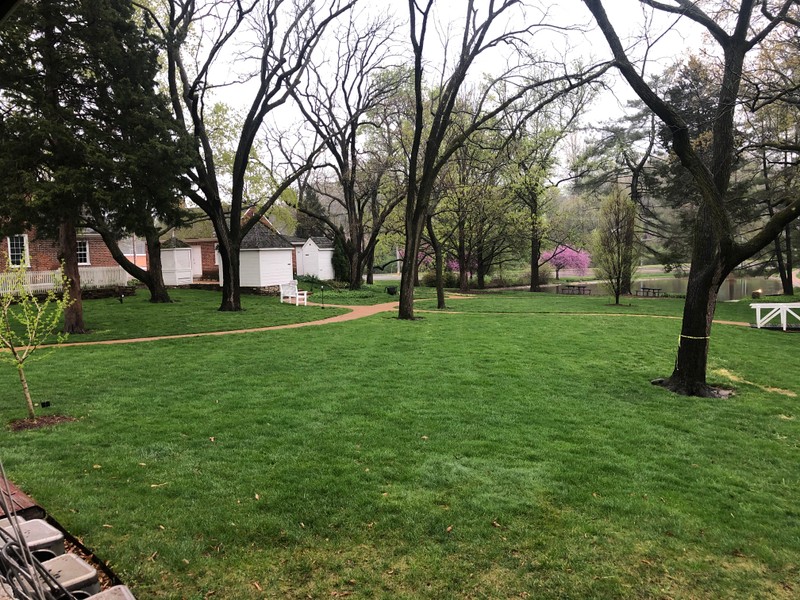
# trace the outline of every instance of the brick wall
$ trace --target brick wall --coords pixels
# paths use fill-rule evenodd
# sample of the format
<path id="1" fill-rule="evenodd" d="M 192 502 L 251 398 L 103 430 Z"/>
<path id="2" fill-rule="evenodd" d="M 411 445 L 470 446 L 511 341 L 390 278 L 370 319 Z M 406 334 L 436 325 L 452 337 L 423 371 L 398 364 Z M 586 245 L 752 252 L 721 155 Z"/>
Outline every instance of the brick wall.
<path id="1" fill-rule="evenodd" d="M 198 245 L 201 249 L 202 269 L 202 279 L 219 280 L 219 267 L 216 263 L 216 246 L 217 244 L 215 240 L 185 240 L 187 244 L 194 247 Z"/>
<path id="2" fill-rule="evenodd" d="M 60 262 L 58 258 L 58 247 L 56 241 L 37 236 L 36 231 L 29 231 L 28 236 L 28 252 L 31 270 L 38 271 L 58 270 Z M 99 235 L 79 235 L 78 240 L 87 240 L 89 253 L 89 266 L 100 267 L 118 266 L 107 247 Z M 0 270 L 4 270 L 8 262 L 8 239 L 4 237 L 0 243 Z"/>

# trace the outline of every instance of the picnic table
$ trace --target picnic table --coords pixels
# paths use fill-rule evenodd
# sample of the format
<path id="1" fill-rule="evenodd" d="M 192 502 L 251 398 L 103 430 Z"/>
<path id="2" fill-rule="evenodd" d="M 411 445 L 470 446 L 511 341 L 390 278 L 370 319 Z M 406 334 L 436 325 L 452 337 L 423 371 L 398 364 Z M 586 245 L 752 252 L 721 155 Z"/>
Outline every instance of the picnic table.
<path id="1" fill-rule="evenodd" d="M 568 284 L 555 287 L 557 293 L 566 294 L 585 295 L 591 294 L 591 291 L 587 285 Z"/>
<path id="2" fill-rule="evenodd" d="M 642 286 L 635 293 L 636 296 L 647 297 L 658 297 L 662 296 L 662 288 L 654 288 Z"/>

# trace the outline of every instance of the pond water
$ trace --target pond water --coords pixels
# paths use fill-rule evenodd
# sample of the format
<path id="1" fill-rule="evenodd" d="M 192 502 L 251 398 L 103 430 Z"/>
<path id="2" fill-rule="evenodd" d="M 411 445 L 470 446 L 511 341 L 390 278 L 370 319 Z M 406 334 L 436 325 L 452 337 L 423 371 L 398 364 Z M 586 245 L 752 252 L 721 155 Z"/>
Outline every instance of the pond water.
<path id="1" fill-rule="evenodd" d="M 758 289 L 762 290 L 763 295 L 780 294 L 782 290 L 780 280 L 775 278 L 741 277 L 731 277 L 724 282 L 719 291 L 718 301 L 738 300 L 744 298 L 750 298 L 753 291 Z M 685 294 L 688 280 L 684 277 L 663 277 L 661 278 L 637 278 L 633 285 L 634 291 L 640 287 L 661 288 L 663 293 L 670 294 Z M 602 285 L 597 283 L 588 283 L 587 286 L 593 295 L 609 294 Z M 555 292 L 555 286 L 551 290 Z"/>

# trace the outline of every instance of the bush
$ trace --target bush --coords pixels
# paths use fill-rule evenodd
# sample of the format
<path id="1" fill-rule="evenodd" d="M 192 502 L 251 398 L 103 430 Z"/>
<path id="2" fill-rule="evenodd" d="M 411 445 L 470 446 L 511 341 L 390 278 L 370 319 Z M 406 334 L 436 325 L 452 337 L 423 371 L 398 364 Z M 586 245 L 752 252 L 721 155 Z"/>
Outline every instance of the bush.
<path id="1" fill-rule="evenodd" d="M 551 265 L 547 264 L 539 266 L 539 278 L 540 284 L 545 284 L 549 283 L 552 279 L 554 275 L 554 270 Z M 530 283 L 530 272 L 528 276 Z"/>
<path id="2" fill-rule="evenodd" d="M 436 274 L 435 270 L 427 270 L 421 274 L 420 279 L 421 284 L 426 287 L 436 287 Z M 443 274 L 443 284 L 445 288 L 454 288 L 458 287 L 458 274 L 451 271 L 445 271 Z"/>

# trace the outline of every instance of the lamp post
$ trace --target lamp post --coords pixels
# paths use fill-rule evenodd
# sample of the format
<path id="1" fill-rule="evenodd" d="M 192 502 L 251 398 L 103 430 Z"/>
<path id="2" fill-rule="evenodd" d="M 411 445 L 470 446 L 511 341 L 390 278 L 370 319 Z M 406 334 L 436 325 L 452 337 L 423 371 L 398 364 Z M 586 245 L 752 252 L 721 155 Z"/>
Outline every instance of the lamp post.
<path id="1" fill-rule="evenodd" d="M 320 286 L 322 298 L 322 309 L 326 308 L 325 307 L 324 302 L 324 286 L 322 285 Z"/>

